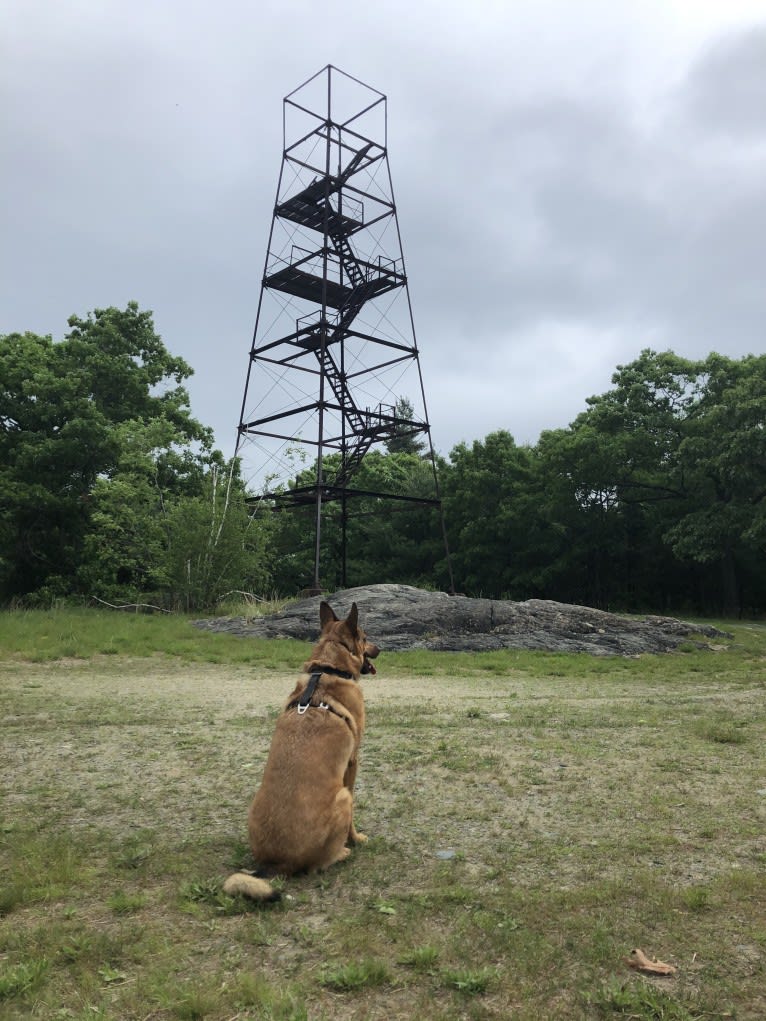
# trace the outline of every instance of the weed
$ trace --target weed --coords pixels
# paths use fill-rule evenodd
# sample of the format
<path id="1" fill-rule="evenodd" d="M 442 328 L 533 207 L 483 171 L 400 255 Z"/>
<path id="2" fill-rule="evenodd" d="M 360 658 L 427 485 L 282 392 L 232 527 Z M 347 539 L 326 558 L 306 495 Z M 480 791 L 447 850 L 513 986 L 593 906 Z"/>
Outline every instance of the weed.
<path id="1" fill-rule="evenodd" d="M 75 933 L 60 944 L 59 951 L 60 956 L 66 961 L 70 963 L 88 957 L 92 953 L 93 947 L 93 942 L 89 934 L 83 933 Z"/>
<path id="2" fill-rule="evenodd" d="M 701 912 L 710 909 L 710 893 L 709 889 L 699 886 L 694 886 L 684 889 L 681 893 L 681 900 L 690 912 Z"/>
<path id="3" fill-rule="evenodd" d="M 22 906 L 42 901 L 61 894 L 75 884 L 80 878 L 83 852 L 68 835 L 39 835 L 18 830 L 8 842 L 10 851 L 11 867 L 10 881 L 0 892 L 0 915 L 8 914 Z"/>
<path id="4" fill-rule="evenodd" d="M 236 983 L 229 993 L 229 997 L 236 1007 L 245 1010 L 258 1010 L 257 1017 L 273 1021 L 308 1021 L 308 1010 L 304 1003 L 289 990 L 278 989 L 259 975 L 244 974 L 239 976 Z"/>
<path id="5" fill-rule="evenodd" d="M 326 967 L 321 973 L 320 981 L 323 986 L 338 991 L 347 991 L 359 989 L 365 987 L 374 987 L 384 985 L 390 981 L 390 974 L 388 968 L 383 962 L 367 958 L 360 961 L 352 961 L 346 964 Z"/>
<path id="6" fill-rule="evenodd" d="M 43 982 L 48 970 L 48 961 L 45 957 L 20 963 L 14 966 L 6 967 L 0 974 L 0 1000 L 7 999 L 23 995 L 35 989 Z"/>
<path id="7" fill-rule="evenodd" d="M 172 1015 L 182 1021 L 201 1021 L 216 1011 L 218 1004 L 218 999 L 214 991 L 199 985 L 188 985 L 182 989 L 181 994 L 173 999 L 169 1005 Z"/>
<path id="8" fill-rule="evenodd" d="M 106 965 L 98 970 L 98 974 L 103 983 L 109 985 L 117 983 L 121 983 L 125 981 L 127 977 L 127 973 L 121 969 L 115 968 L 109 965 Z"/>
<path id="9" fill-rule="evenodd" d="M 485 994 L 496 975 L 495 970 L 490 968 L 483 968 L 479 969 L 444 969 L 441 973 L 442 982 L 448 987 L 453 988 L 465 994 L 480 995 Z"/>
<path id="10" fill-rule="evenodd" d="M 747 734 L 741 725 L 724 722 L 712 722 L 703 724 L 696 728 L 696 733 L 705 740 L 718 744 L 725 744 L 737 745 L 744 744 L 747 740 Z"/>
<path id="11" fill-rule="evenodd" d="M 730 1015 L 685 1005 L 668 993 L 647 982 L 623 984 L 613 982 L 603 987 L 597 994 L 588 998 L 590 1010 L 596 1012 L 593 1016 L 603 1018 L 625 1017 L 637 1021 L 700 1021 L 704 1018 L 723 1018 Z"/>
<path id="12" fill-rule="evenodd" d="M 188 907 L 192 905 L 206 905 L 222 913 L 233 913 L 236 905 L 236 899 L 224 893 L 222 887 L 222 881 L 218 878 L 195 880 L 184 882 L 179 891 L 181 903 Z"/>
<path id="13" fill-rule="evenodd" d="M 30 893 L 26 884 L 18 880 L 13 880 L 0 888 L 0 916 L 9 914 L 25 903 L 30 899 Z"/>
<path id="14" fill-rule="evenodd" d="M 115 858 L 115 865 L 119 868 L 129 870 L 137 870 L 146 865 L 150 858 L 152 853 L 152 845 L 140 842 L 138 843 L 131 843 L 121 848 L 120 852 Z"/>
<path id="15" fill-rule="evenodd" d="M 440 953 L 436 947 L 429 945 L 425 945 L 416 948 L 402 955 L 399 959 L 399 963 L 413 968 L 417 971 L 429 974 L 432 974 Z"/>
<path id="16" fill-rule="evenodd" d="M 129 914 L 137 911 L 144 907 L 146 903 L 146 896 L 142 893 L 129 893 L 125 891 L 117 891 L 110 896 L 107 902 L 110 909 L 116 914 Z"/>

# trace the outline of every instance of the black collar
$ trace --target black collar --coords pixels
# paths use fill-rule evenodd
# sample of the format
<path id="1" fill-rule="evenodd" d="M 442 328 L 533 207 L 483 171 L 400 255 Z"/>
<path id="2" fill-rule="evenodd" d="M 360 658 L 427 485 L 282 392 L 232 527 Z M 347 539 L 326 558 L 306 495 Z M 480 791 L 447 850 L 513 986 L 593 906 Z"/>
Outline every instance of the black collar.
<path id="1" fill-rule="evenodd" d="M 346 671 L 342 671 L 330 666 L 323 666 L 315 665 L 312 671 L 306 687 L 297 701 L 291 704 L 288 708 L 292 708 L 294 704 L 297 705 L 300 713 L 305 712 L 309 705 L 319 683 L 322 674 L 331 674 L 348 679 L 352 679 L 352 674 Z"/>
<path id="2" fill-rule="evenodd" d="M 350 672 L 341 670 L 331 666 L 313 663 L 315 664 L 312 664 L 311 675 L 313 677 L 323 673 L 338 676 L 347 679 L 353 679 L 353 674 Z"/>

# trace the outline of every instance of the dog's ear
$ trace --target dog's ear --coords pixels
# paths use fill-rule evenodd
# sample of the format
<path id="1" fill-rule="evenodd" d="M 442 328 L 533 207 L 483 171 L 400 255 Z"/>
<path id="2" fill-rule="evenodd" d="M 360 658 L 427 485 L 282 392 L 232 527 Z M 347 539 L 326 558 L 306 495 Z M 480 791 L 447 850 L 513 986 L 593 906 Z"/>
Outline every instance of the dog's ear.
<path id="1" fill-rule="evenodd" d="M 357 603 L 353 602 L 349 614 L 345 622 L 351 632 L 356 633 L 358 629 L 358 612 Z"/>
<path id="2" fill-rule="evenodd" d="M 331 607 L 326 601 L 322 601 L 320 605 L 320 622 L 323 631 L 325 629 L 331 624 L 337 621 L 338 619 Z"/>

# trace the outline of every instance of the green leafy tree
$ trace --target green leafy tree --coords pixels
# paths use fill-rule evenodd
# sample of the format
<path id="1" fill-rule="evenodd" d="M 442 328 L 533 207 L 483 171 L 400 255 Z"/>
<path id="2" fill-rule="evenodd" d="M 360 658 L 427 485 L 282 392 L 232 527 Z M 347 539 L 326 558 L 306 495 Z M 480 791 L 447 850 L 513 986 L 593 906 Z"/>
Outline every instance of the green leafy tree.
<path id="1" fill-rule="evenodd" d="M 444 551 L 438 516 L 432 508 L 415 502 L 434 498 L 435 486 L 432 465 L 413 452 L 387 453 L 371 450 L 365 456 L 349 488 L 364 493 L 398 494 L 412 499 L 399 501 L 368 495 L 350 495 L 347 500 L 346 541 L 347 554 L 346 577 L 349 585 L 392 582 L 431 585 L 442 583 Z M 274 555 L 274 581 L 280 591 L 290 594 L 306 586 L 313 577 L 315 546 L 316 509 L 314 504 L 275 514 Z M 320 579 L 327 588 L 342 585 L 343 504 L 337 500 L 324 504 L 322 512 L 322 535 L 320 554 Z M 298 473 L 293 485 L 312 485 L 316 479 L 316 465 Z M 340 465 L 340 455 L 325 457 L 324 470 L 325 478 L 331 478 Z"/>
<path id="2" fill-rule="evenodd" d="M 226 464 L 216 451 L 203 459 L 168 448 L 167 423 L 157 421 L 146 425 L 130 422 L 118 427 L 121 434 L 121 457 L 112 475 L 99 478 L 93 487 L 90 526 L 84 541 L 82 565 L 77 577 L 79 590 L 107 601 L 150 601 L 190 611 L 212 606 L 229 590 L 261 591 L 269 585 L 269 516 L 249 514 L 237 460 Z"/>
<path id="3" fill-rule="evenodd" d="M 435 496 L 434 470 L 430 460 L 424 460 L 417 451 L 404 451 L 388 454 L 374 450 L 365 457 L 353 485 L 360 490 L 398 495 L 407 499 L 393 500 L 382 497 L 360 497 L 353 500 L 348 528 L 348 576 L 354 584 L 389 583 L 413 584 L 434 587 L 444 583 L 444 552 L 441 528 L 437 512 L 429 505 L 417 504 L 417 500 L 433 500 Z"/>
<path id="4" fill-rule="evenodd" d="M 242 524 L 243 493 L 236 472 L 228 489 L 230 519 L 221 526 L 220 496 L 211 497 L 224 468 L 220 454 L 212 450 L 212 433 L 192 417 L 184 383 L 193 370 L 181 359 L 170 355 L 154 329 L 152 315 L 131 302 L 124 311 L 112 307 L 69 319 L 70 331 L 61 342 L 31 334 L 11 334 L 0 339 L 0 598 L 35 595 L 40 599 L 79 592 L 104 598 L 149 591 L 190 603 L 210 596 L 213 578 L 228 583 L 231 574 L 221 570 L 221 557 L 213 564 L 208 540 L 203 582 L 181 587 L 173 555 L 183 546 L 187 565 L 195 560 L 188 542 L 180 542 L 184 521 L 188 539 L 204 505 L 219 555 L 233 533 L 256 532 Z M 248 557 L 240 565 L 247 574 Z"/>
<path id="5" fill-rule="evenodd" d="M 98 478 L 111 472 L 119 455 L 120 439 L 116 426 L 131 419 L 144 422 L 161 419 L 173 428 L 176 442 L 210 444 L 210 433 L 191 417 L 182 383 L 192 372 L 186 363 L 169 355 L 153 328 L 151 314 L 131 303 L 124 312 L 114 308 L 95 311 L 84 320 L 74 316 L 69 320 L 70 332 L 60 344 L 33 334 L 13 334 L 0 338 L 0 492 L 2 499 L 0 537 L 3 559 L 0 568 L 0 592 L 5 598 L 41 590 L 51 595 L 67 592 L 81 562 L 84 538 L 89 527 L 91 495 Z"/>
<path id="6" fill-rule="evenodd" d="M 756 587 L 763 593 L 763 580 L 766 567 L 766 356 L 748 356 L 738 361 L 715 354 L 690 368 L 696 394 L 683 419 L 683 436 L 676 453 L 675 480 L 685 499 L 678 521 L 667 530 L 665 538 L 680 559 L 719 566 L 724 610 L 730 613 L 738 612 Z"/>
<path id="7" fill-rule="evenodd" d="M 541 437 L 541 447 L 562 491 L 568 488 L 570 498 L 584 510 L 602 501 L 602 533 L 587 535 L 583 514 L 572 527 L 575 547 L 579 539 L 600 550 L 625 604 L 625 578 L 619 579 L 619 571 L 641 562 L 644 578 L 648 563 L 654 576 L 654 586 L 640 586 L 663 602 L 695 602 L 697 606 L 736 614 L 745 600 L 753 604 L 763 599 L 764 523 L 766 488 L 766 356 L 750 356 L 737 360 L 713 354 L 702 360 L 687 360 L 671 352 L 643 351 L 637 360 L 616 370 L 611 391 L 588 400 L 588 407 L 567 430 Z"/>
<path id="8" fill-rule="evenodd" d="M 405 395 L 397 399 L 394 409 L 394 414 L 400 423 L 393 434 L 385 443 L 386 451 L 391 454 L 402 453 L 422 455 L 426 445 L 422 439 L 418 439 L 417 423 L 415 419 L 415 412 L 412 403 Z"/>
<path id="9" fill-rule="evenodd" d="M 145 423 L 129 420 L 115 426 L 118 452 L 111 470 L 96 479 L 90 491 L 88 529 L 83 540 L 82 559 L 77 574 L 77 588 L 105 601 L 120 600 L 137 602 L 147 598 L 155 598 L 165 584 L 163 557 L 168 542 L 166 508 L 171 492 L 165 491 L 164 483 L 172 480 L 172 472 L 160 462 L 174 434 L 174 428 L 163 419 Z"/>
<path id="10" fill-rule="evenodd" d="M 543 432 L 537 444 L 540 490 L 536 514 L 549 539 L 546 555 L 537 566 L 540 589 L 546 596 L 563 601 L 606 608 L 642 609 L 656 605 L 655 581 L 663 573 L 656 554 L 658 539 L 649 529 L 649 512 L 642 504 L 623 501 L 617 481 L 622 473 L 624 456 L 619 437 L 612 444 L 594 429 L 578 421 L 577 427 Z"/>
<path id="11" fill-rule="evenodd" d="M 474 596 L 498 597 L 503 596 L 523 597 L 538 594 L 534 575 L 535 553 L 543 539 L 538 508 L 537 461 L 535 451 L 527 446 L 518 447 L 508 431 L 500 430 L 469 446 L 463 443 L 453 449 L 443 483 L 445 513 L 457 587 Z"/>
<path id="12" fill-rule="evenodd" d="M 270 551 L 272 518 L 264 511 L 252 513 L 248 508 L 236 461 L 222 466 L 212 465 L 206 474 L 200 494 L 171 501 L 164 514 L 167 542 L 160 560 L 164 571 L 166 588 L 174 603 L 189 611 L 212 606 L 233 589 L 260 593 L 270 584 Z"/>

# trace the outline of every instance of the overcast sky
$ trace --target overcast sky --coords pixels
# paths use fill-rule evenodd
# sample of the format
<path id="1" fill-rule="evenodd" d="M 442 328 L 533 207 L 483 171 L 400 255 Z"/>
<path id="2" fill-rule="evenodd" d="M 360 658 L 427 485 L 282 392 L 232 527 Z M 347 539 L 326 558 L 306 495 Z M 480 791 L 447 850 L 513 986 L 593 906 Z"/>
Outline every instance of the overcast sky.
<path id="1" fill-rule="evenodd" d="M 567 425 L 585 406 L 586 397 L 609 389 L 611 372 L 647 347 L 697 357 L 714 350 L 734 356 L 763 351 L 766 313 L 766 1 L 732 0 L 463 0 L 382 0 L 364 4 L 325 0 L 0 0 L 3 30 L 0 43 L 2 219 L 0 223 L 0 333 L 29 330 L 62 338 L 69 315 L 133 300 L 151 310 L 166 346 L 195 368 L 189 387 L 194 415 L 215 430 L 218 447 L 232 454 L 282 151 L 282 98 L 329 62 L 387 95 L 389 155 L 434 445 L 441 453 L 503 427 L 521 442 L 535 442 L 541 430 Z"/>

